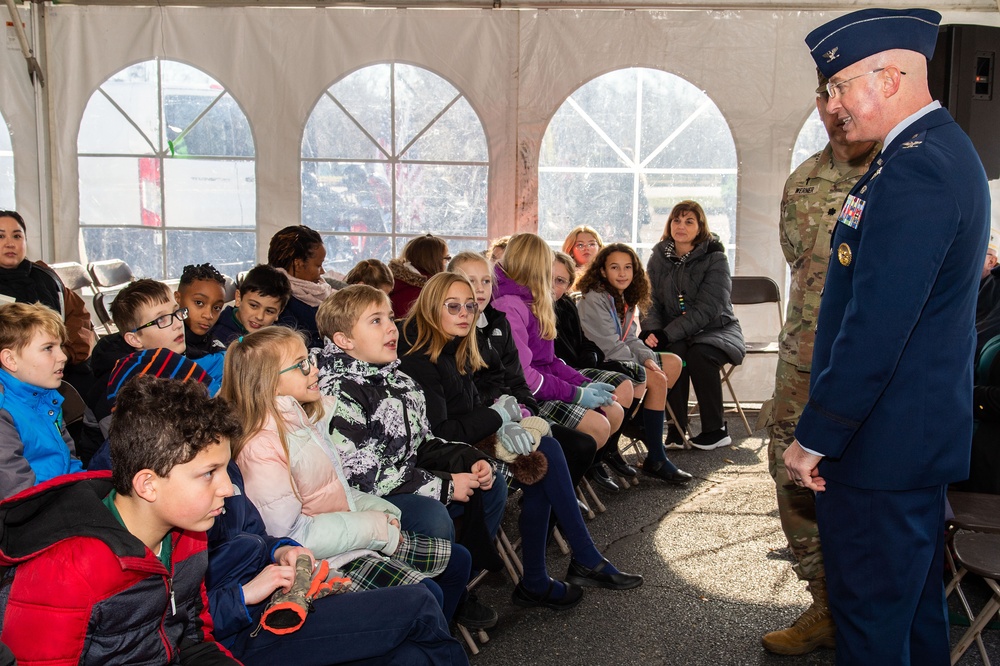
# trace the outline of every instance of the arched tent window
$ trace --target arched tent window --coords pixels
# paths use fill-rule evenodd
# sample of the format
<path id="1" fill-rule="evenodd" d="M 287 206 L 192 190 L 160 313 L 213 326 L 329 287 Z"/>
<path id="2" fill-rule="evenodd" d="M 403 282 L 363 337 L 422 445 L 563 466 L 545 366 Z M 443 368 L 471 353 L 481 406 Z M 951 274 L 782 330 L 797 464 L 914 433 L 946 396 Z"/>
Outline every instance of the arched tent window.
<path id="1" fill-rule="evenodd" d="M 737 162 L 735 145 L 728 125 L 716 105 L 704 92 L 677 76 L 654 69 L 634 68 L 613 71 L 590 81 L 572 93 L 554 115 L 544 135 L 539 160 L 539 234 L 555 246 L 561 246 L 567 232 L 581 223 L 597 228 L 606 242 L 629 242 L 646 258 L 651 247 L 660 240 L 670 209 L 680 200 L 695 199 L 705 208 L 712 229 L 728 247 L 731 261 L 734 257 Z"/>
<path id="2" fill-rule="evenodd" d="M 302 223 L 323 233 L 327 250 L 326 268 L 344 274 L 360 259 L 375 258 L 386 261 L 397 255 L 409 237 L 430 232 L 448 239 L 450 250 L 485 249 L 487 234 L 487 183 L 489 158 L 485 134 L 480 120 L 462 93 L 435 73 L 410 65 L 388 63 L 365 67 L 346 76 L 323 93 L 308 119 L 302 142 Z"/>
<path id="3" fill-rule="evenodd" d="M 93 93 L 83 115 L 78 140 L 78 155 L 81 233 L 85 256 L 90 261 L 113 258 L 125 259 L 136 275 L 163 279 L 178 277 L 186 264 L 208 262 L 231 277 L 255 264 L 256 187 L 254 142 L 249 124 L 240 106 L 220 83 L 196 68 L 178 62 L 156 59 L 132 65 L 111 76 Z"/>
<path id="4" fill-rule="evenodd" d="M 828 141 L 828 135 L 817 110 L 814 110 L 803 125 L 799 133 L 793 150 L 790 171 L 794 171 L 804 160 L 823 149 Z"/>
<path id="5" fill-rule="evenodd" d="M 11 138 L 5 118 L 0 113 L 0 208 L 7 210 L 16 210 L 14 164 Z"/>

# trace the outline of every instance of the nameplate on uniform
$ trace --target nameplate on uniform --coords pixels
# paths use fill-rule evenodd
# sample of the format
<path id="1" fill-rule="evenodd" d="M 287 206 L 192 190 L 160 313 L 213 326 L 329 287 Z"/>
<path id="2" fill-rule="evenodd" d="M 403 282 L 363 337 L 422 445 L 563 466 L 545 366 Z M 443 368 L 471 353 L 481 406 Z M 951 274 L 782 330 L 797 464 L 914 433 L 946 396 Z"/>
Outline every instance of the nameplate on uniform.
<path id="1" fill-rule="evenodd" d="M 838 218 L 838 222 L 842 223 L 853 229 L 857 228 L 866 202 L 853 195 L 848 195 L 840 214 Z"/>
<path id="2" fill-rule="evenodd" d="M 795 191 L 795 195 L 800 195 L 813 194 L 818 190 L 817 186 L 806 186 L 802 187 L 797 187 Z"/>

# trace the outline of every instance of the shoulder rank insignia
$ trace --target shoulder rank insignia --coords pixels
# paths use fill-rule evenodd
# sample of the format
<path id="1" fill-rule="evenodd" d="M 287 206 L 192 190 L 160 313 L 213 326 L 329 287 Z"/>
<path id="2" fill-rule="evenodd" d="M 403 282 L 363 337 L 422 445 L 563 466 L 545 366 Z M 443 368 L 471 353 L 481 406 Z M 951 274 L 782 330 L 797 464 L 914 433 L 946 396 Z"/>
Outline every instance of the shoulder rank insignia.
<path id="1" fill-rule="evenodd" d="M 922 144 L 922 141 L 908 141 L 901 144 L 901 149 L 907 149 L 916 147 Z"/>
<path id="2" fill-rule="evenodd" d="M 835 47 L 822 55 L 822 57 L 825 58 L 827 63 L 831 62 L 839 57 L 839 47 Z"/>
<path id="3" fill-rule="evenodd" d="M 840 243 L 837 253 L 839 262 L 845 267 L 850 265 L 852 260 L 852 253 L 848 243 Z"/>

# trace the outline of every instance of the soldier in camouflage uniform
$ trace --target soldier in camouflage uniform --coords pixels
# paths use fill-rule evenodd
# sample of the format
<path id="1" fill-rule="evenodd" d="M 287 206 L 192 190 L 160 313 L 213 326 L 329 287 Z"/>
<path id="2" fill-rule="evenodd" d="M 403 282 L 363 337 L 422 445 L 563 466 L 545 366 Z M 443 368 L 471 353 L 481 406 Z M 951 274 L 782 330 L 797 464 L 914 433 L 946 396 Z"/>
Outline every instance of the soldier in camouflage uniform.
<path id="1" fill-rule="evenodd" d="M 848 143 L 836 118 L 826 113 L 826 79 L 820 75 L 820 86 L 817 90 L 817 108 L 831 140 L 823 150 L 804 161 L 787 179 L 781 204 L 780 243 L 791 272 L 786 321 L 779 337 L 779 357 L 769 426 L 770 440 L 768 449 L 769 471 L 775 481 L 780 521 L 795 560 L 793 568 L 800 579 L 808 582 L 814 602 L 790 628 L 769 633 L 762 638 L 763 645 L 770 651 L 782 654 L 805 654 L 820 646 L 834 647 L 835 627 L 827 605 L 822 553 L 816 520 L 814 495 L 811 490 L 796 485 L 789 479 L 781 455 L 793 443 L 796 424 L 807 402 L 817 317 L 831 251 L 831 235 L 844 200 L 858 179 L 865 173 L 880 147 L 873 143 Z"/>

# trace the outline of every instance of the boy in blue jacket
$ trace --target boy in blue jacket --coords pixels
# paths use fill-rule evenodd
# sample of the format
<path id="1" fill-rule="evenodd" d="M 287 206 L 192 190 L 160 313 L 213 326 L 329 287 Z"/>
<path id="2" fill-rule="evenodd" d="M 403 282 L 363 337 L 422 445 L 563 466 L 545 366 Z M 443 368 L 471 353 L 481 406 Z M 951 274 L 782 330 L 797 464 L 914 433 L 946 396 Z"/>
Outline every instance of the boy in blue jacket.
<path id="1" fill-rule="evenodd" d="M 13 303 L 0 307 L 0 499 L 9 497 L 25 489 L 57 476 L 83 470 L 62 418 L 63 398 L 57 390 L 61 385 L 67 357 L 61 346 L 66 340 L 66 330 L 58 314 L 44 305 Z"/>

